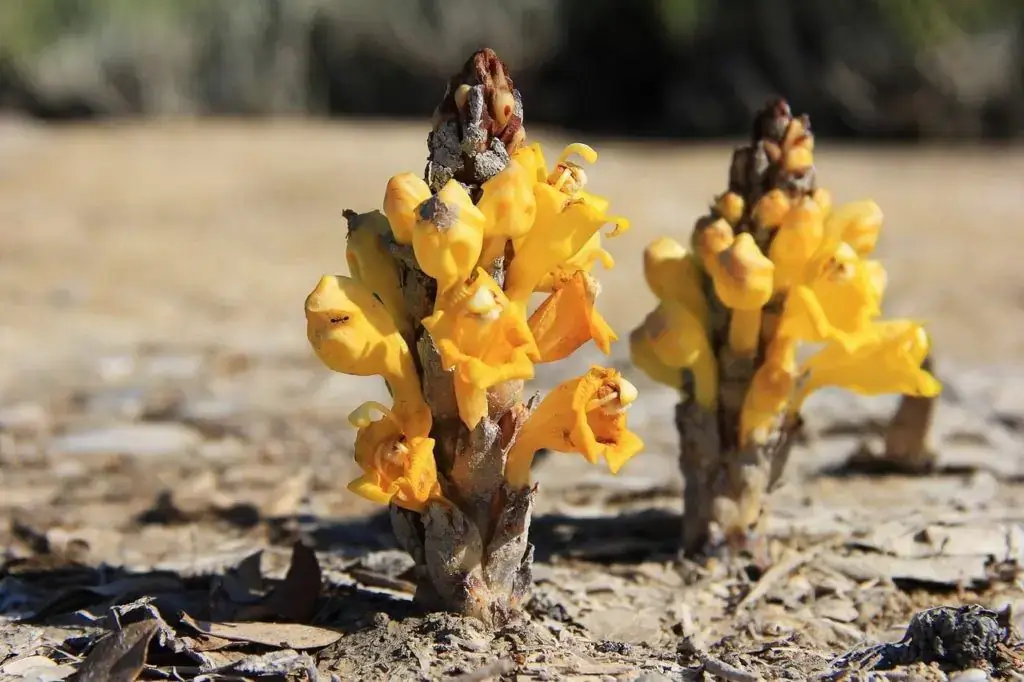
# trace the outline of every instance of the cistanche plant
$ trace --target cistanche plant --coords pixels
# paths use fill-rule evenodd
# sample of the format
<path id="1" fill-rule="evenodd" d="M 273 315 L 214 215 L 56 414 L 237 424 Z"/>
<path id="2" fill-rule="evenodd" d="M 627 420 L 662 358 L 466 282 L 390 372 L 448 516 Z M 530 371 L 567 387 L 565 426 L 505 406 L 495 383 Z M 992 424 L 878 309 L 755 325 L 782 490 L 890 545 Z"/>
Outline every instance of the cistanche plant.
<path id="1" fill-rule="evenodd" d="M 395 536 L 415 560 L 416 599 L 427 608 L 459 612 L 493 624 L 504 622 L 530 592 L 533 550 L 528 534 L 536 490 L 530 471 L 535 452 L 544 449 L 580 454 L 593 463 L 603 458 L 613 473 L 642 448 L 642 441 L 626 427 L 626 410 L 637 397 L 636 389 L 615 370 L 595 366 L 582 376 L 559 385 L 543 399 L 524 399 L 524 382 L 534 377 L 535 365 L 562 360 L 591 340 L 607 354 L 616 335 L 594 307 L 600 289 L 592 273 L 595 264 L 614 265 L 602 244 L 601 227 L 612 223 L 611 237 L 629 228 L 627 220 L 607 215 L 608 201 L 585 190 L 587 175 L 573 154 L 592 164 L 598 155 L 584 144 L 569 145 L 550 169 L 538 144 L 527 145 L 521 97 L 505 67 L 491 49 L 478 50 L 449 82 L 427 138 L 428 158 L 424 176 L 401 172 L 387 182 L 382 212 L 348 213 L 347 276 L 325 275 L 305 301 L 308 338 L 317 356 L 330 369 L 348 374 L 383 376 L 394 402 L 391 406 L 368 401 L 349 416 L 356 429 L 355 460 L 363 473 L 348 489 L 389 506 Z M 535 311 L 528 310 L 535 292 L 545 296 Z"/>
<path id="2" fill-rule="evenodd" d="M 660 302 L 629 338 L 632 361 L 653 379 L 681 390 L 675 417 L 681 443 L 680 464 L 685 479 L 683 545 L 689 555 L 703 555 L 714 550 L 749 551 L 764 559 L 760 530 L 767 495 L 782 474 L 793 440 L 802 423 L 801 408 L 809 395 L 821 387 L 840 386 L 861 394 L 899 393 L 920 398 L 933 398 L 941 387 L 925 366 L 930 338 L 916 320 L 879 320 L 886 277 L 882 264 L 871 258 L 883 220 L 878 204 L 868 199 L 834 207 L 829 191 L 817 186 L 813 155 L 814 141 L 808 116 L 794 117 L 786 101 L 772 101 L 755 118 L 752 143 L 734 150 L 727 190 L 716 198 L 708 214 L 697 220 L 688 245 L 663 236 L 649 244 L 642 259 L 646 281 Z M 922 450 L 912 433 L 892 433 L 890 439 L 912 455 Z M 928 413 L 918 405 L 912 410 L 919 418 Z"/>

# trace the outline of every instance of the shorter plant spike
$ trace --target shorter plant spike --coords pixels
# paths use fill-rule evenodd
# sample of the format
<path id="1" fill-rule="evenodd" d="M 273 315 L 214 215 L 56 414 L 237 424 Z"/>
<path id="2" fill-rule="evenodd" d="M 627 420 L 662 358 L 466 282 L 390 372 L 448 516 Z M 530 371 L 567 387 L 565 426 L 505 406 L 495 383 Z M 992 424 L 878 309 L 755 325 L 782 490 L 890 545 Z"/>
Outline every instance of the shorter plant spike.
<path id="1" fill-rule="evenodd" d="M 709 213 L 697 220 L 687 248 L 665 236 L 651 243 L 644 255 L 645 280 L 661 302 L 630 336 L 631 355 L 638 367 L 656 381 L 681 389 L 682 399 L 675 412 L 681 443 L 680 465 L 685 479 L 682 543 L 686 553 L 692 556 L 719 550 L 750 551 L 765 559 L 759 533 L 768 495 L 782 473 L 794 437 L 801 427 L 800 407 L 814 389 L 838 385 L 862 394 L 902 393 L 918 403 L 905 403 L 900 430 L 894 425 L 887 443 L 908 453 L 921 452 L 928 406 L 942 388 L 929 371 L 929 338 L 920 324 L 909 320 L 879 320 L 886 276 L 880 263 L 870 259 L 882 224 L 882 210 L 870 199 L 834 207 L 831 193 L 818 187 L 813 155 L 814 141 L 808 116 L 794 117 L 785 101 L 776 99 L 756 114 L 751 143 L 734 150 L 727 189 L 715 199 Z M 801 344 L 822 344 L 821 351 L 798 363 Z"/>

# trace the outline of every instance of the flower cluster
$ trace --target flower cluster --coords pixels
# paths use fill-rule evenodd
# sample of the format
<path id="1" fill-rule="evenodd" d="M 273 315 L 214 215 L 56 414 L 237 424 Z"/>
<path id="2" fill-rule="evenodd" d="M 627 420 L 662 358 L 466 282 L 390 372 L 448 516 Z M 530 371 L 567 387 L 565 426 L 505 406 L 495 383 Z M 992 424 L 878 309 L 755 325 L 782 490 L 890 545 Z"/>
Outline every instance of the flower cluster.
<path id="1" fill-rule="evenodd" d="M 871 258 L 882 223 L 882 213 L 876 202 L 865 200 L 834 207 L 829 192 L 814 185 L 813 139 L 807 117 L 793 117 L 784 101 L 769 106 L 759 119 L 753 146 L 740 148 L 734 157 L 729 190 L 716 198 L 709 213 L 697 221 L 688 246 L 664 236 L 649 244 L 644 254 L 644 276 L 660 304 L 629 337 L 633 362 L 654 380 L 686 392 L 684 401 L 711 415 L 714 448 L 744 450 L 777 447 L 780 431 L 793 427 L 807 395 L 824 386 L 840 386 L 862 394 L 898 393 L 927 397 L 937 395 L 941 386 L 921 365 L 929 351 L 929 338 L 919 322 L 879 319 L 887 275 L 879 262 Z M 696 435 L 683 433 L 684 446 L 700 441 Z M 759 505 L 739 504 L 757 517 Z M 817 347 L 817 351 L 801 362 L 798 356 Z M 730 475 L 734 481 L 750 475 Z"/>
<path id="2" fill-rule="evenodd" d="M 586 174 L 573 155 L 594 163 L 598 154 L 585 144 L 569 145 L 552 168 L 548 168 L 538 143 L 512 150 L 506 167 L 481 185 L 480 199 L 474 203 L 466 187 L 453 177 L 434 194 L 423 180 L 409 172 L 394 176 L 387 184 L 381 215 L 352 227 L 346 251 L 351 276 L 325 276 L 306 300 L 307 336 L 318 357 L 332 370 L 355 375 L 383 376 L 395 401 L 392 409 L 372 402 L 359 408 L 349 419 L 358 429 L 355 458 L 364 473 L 349 489 L 370 499 L 421 512 L 432 501 L 443 501 L 430 435 L 432 421 L 410 345 L 415 322 L 427 331 L 439 354 L 443 370 L 451 373 L 459 417 L 467 429 L 474 430 L 489 413 L 490 390 L 504 384 L 533 378 L 535 365 L 564 359 L 591 339 L 606 354 L 617 336 L 594 307 L 600 288 L 591 271 L 598 262 L 609 268 L 614 262 L 602 246 L 602 226 L 612 223 L 611 237 L 629 228 L 627 220 L 607 215 L 608 201 L 585 190 Z M 519 487 L 528 485 L 530 462 L 540 448 L 580 453 L 593 463 L 602 455 L 614 471 L 643 447 L 641 441 L 626 428 L 624 411 L 636 397 L 636 390 L 614 370 L 594 367 L 587 375 L 558 387 L 525 422 L 509 450 L 506 467 L 508 482 Z M 417 267 L 436 282 L 437 290 L 431 315 L 410 321 L 392 248 L 411 247 Z M 546 297 L 530 315 L 529 306 L 534 292 Z M 495 262 L 502 263 L 503 283 L 495 279 Z M 382 413 L 379 420 L 370 420 L 371 409 Z"/>
<path id="3" fill-rule="evenodd" d="M 651 243 L 644 253 L 644 277 L 661 302 L 630 338 L 634 362 L 656 381 L 680 387 L 680 369 L 693 371 L 696 401 L 713 409 L 718 391 L 716 363 L 708 327 L 708 305 L 703 277 L 709 278 L 714 295 L 729 312 L 727 347 L 736 357 L 762 355 L 743 404 L 739 443 L 764 442 L 781 413 L 796 413 L 810 393 L 824 386 L 840 386 L 862 394 L 898 393 L 932 397 L 940 391 L 939 383 L 920 367 L 930 344 L 922 325 L 909 320 L 879 321 L 886 274 L 880 262 L 870 258 L 878 239 L 883 214 L 875 202 L 865 199 L 833 208 L 829 192 L 821 188 L 795 197 L 776 187 L 759 198 L 748 210 L 741 195 L 730 190 L 717 198 L 710 217 L 697 222 L 690 250 L 666 236 Z M 791 118 L 781 144 L 766 150 L 770 160 L 780 164 L 784 172 L 798 173 L 812 166 L 813 139 L 801 118 Z M 799 344 L 824 344 L 822 349 L 800 364 L 796 361 Z M 767 325 L 762 312 L 771 300 L 781 304 L 781 313 Z M 770 244 L 765 255 L 755 235 Z"/>

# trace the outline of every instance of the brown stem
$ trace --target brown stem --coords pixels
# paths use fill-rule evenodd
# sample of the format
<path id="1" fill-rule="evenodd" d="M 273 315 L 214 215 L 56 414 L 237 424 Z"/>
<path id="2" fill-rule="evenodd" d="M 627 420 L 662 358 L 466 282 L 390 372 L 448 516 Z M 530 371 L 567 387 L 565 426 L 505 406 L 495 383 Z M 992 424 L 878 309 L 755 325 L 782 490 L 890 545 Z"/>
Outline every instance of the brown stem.
<path id="1" fill-rule="evenodd" d="M 929 398 L 910 396 L 903 396 L 886 432 L 884 458 L 891 467 L 910 473 L 924 473 L 933 470 L 936 465 L 937 455 L 929 439 L 937 398 Z M 933 357 L 929 354 L 922 363 L 922 369 L 934 373 Z"/>
<path id="2" fill-rule="evenodd" d="M 522 381 L 493 387 L 488 393 L 489 413 L 472 431 L 459 418 L 451 373 L 444 370 L 436 346 L 419 321 L 433 312 L 437 284 L 420 270 L 409 247 L 390 244 L 399 269 L 406 305 L 415 322 L 410 342 L 416 353 L 424 394 L 434 418 L 432 433 L 442 490 L 450 505 L 434 504 L 423 515 L 392 509 L 393 530 L 416 562 L 417 600 L 427 608 L 457 612 L 494 624 L 504 622 L 530 592 L 533 549 L 527 539 L 535 492 L 531 489 L 512 490 L 503 481 L 505 453 L 530 411 L 522 402 Z M 465 186 L 478 201 L 482 184 L 506 167 L 510 155 L 524 140 L 521 100 L 505 67 L 492 50 L 484 49 L 474 54 L 448 84 L 427 140 L 429 153 L 424 177 L 435 194 L 452 177 Z M 500 285 L 504 280 L 505 258 L 495 260 L 492 276 Z"/>

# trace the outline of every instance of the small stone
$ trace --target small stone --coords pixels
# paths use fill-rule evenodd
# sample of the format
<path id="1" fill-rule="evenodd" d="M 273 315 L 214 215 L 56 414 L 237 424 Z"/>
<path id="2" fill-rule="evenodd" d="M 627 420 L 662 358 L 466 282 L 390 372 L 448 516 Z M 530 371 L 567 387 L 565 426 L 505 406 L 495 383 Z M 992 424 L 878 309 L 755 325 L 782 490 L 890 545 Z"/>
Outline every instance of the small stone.
<path id="1" fill-rule="evenodd" d="M 194 449 L 201 443 L 200 435 L 195 431 L 180 424 L 168 423 L 142 423 L 73 432 L 58 438 L 51 442 L 49 449 L 50 455 L 110 455 L 119 454 L 149 456 L 160 456 L 180 453 Z"/>
<path id="2" fill-rule="evenodd" d="M 148 358 L 143 365 L 144 372 L 151 377 L 166 378 L 191 378 L 199 375 L 203 367 L 204 359 L 201 355 L 187 354 L 189 355 L 161 355 Z"/>
<path id="3" fill-rule="evenodd" d="M 949 678 L 951 682 L 985 682 L 991 679 L 991 678 L 986 671 L 976 668 L 969 668 L 954 674 Z"/>
<path id="4" fill-rule="evenodd" d="M 813 609 L 816 615 L 820 617 L 843 623 L 850 623 L 855 621 L 859 616 L 859 611 L 849 600 L 833 597 L 819 600 L 814 606 Z"/>
<path id="5" fill-rule="evenodd" d="M 144 409 L 146 400 L 146 389 L 135 386 L 127 386 L 98 391 L 85 396 L 84 406 L 86 411 L 95 414 L 118 417 L 126 419 L 136 419 L 141 415 Z"/>
<path id="6" fill-rule="evenodd" d="M 0 431 L 20 433 L 36 433 L 46 430 L 50 423 L 49 416 L 44 408 L 39 404 L 30 402 L 16 404 L 0 409 Z"/>
<path id="7" fill-rule="evenodd" d="M 125 378 L 131 375 L 136 369 L 135 357 L 125 355 L 119 356 L 112 356 L 101 358 L 97 364 L 96 370 L 101 379 L 108 382 L 114 382 Z"/>

